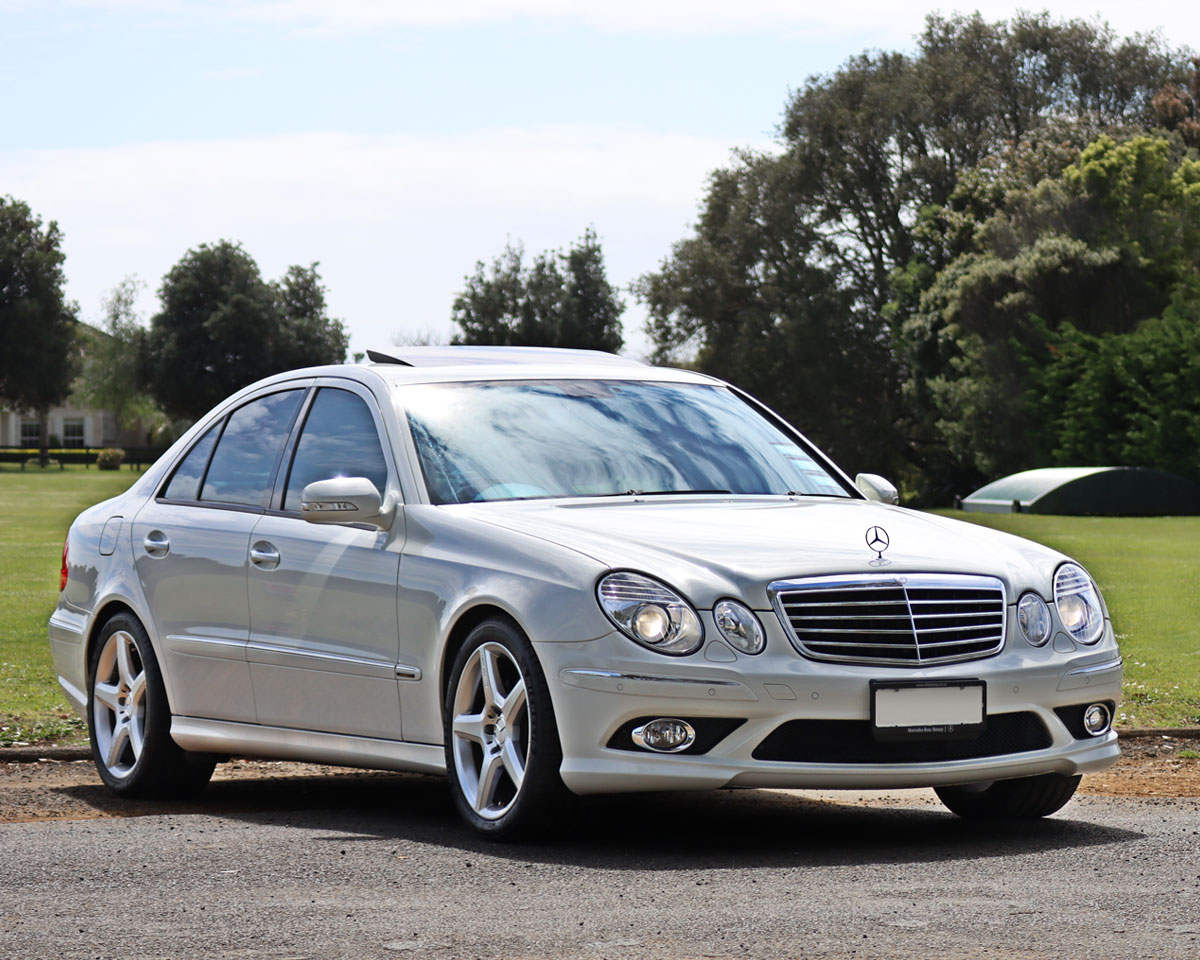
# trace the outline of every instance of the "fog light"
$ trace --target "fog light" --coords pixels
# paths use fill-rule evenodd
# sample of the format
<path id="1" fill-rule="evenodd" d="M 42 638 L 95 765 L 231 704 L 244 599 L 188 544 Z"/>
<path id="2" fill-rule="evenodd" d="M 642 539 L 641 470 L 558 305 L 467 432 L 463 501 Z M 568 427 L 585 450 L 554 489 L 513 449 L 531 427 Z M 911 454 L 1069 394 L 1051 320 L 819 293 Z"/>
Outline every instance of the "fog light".
<path id="1" fill-rule="evenodd" d="M 657 752 L 679 752 L 691 746 L 695 740 L 695 731 L 689 723 L 678 719 L 660 718 L 651 721 L 634 729 L 631 735 L 634 743 L 640 747 Z"/>
<path id="2" fill-rule="evenodd" d="M 1097 703 L 1088 706 L 1084 713 L 1083 720 L 1084 728 L 1090 735 L 1097 736 L 1104 734 L 1109 730 L 1111 723 L 1111 713 L 1106 705 Z"/>

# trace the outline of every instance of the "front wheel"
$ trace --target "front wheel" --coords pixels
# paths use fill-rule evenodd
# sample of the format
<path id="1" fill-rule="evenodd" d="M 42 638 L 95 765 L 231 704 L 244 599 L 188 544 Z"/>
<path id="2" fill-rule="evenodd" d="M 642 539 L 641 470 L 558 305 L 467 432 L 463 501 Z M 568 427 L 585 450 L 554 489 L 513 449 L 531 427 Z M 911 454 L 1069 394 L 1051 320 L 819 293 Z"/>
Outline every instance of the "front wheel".
<path id="1" fill-rule="evenodd" d="M 554 713 L 544 675 L 528 640 L 515 624 L 503 617 L 486 620 L 473 630 L 455 660 L 448 686 L 444 717 L 447 771 L 455 805 L 463 819 L 478 833 L 497 839 L 548 827 L 569 795 L 559 776 L 562 755 Z"/>
<path id="2" fill-rule="evenodd" d="M 935 792 L 944 805 L 957 815 L 969 819 L 1017 820 L 1042 818 L 1056 812 L 1069 802 L 1081 781 L 1081 776 L 1069 777 L 1057 774 L 998 781 L 986 786 L 936 787 Z"/>
<path id="3" fill-rule="evenodd" d="M 149 638 L 140 622 L 130 614 L 116 614 L 104 624 L 93 652 L 90 667 L 88 718 L 93 761 L 102 780 L 115 793 L 126 796 L 177 796 L 197 792 L 209 781 L 215 764 L 211 758 L 187 754 L 170 738 L 170 711 L 161 674 Z"/>

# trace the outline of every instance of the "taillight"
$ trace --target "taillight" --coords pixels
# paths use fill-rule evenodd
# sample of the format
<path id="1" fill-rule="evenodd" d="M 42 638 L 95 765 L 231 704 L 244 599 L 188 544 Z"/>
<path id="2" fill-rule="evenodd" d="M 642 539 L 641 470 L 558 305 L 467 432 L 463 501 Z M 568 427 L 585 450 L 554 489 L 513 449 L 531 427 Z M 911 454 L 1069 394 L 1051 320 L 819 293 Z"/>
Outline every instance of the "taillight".
<path id="1" fill-rule="evenodd" d="M 60 583 L 59 588 L 61 593 L 65 588 L 68 581 L 68 551 L 69 537 L 64 543 L 62 554 L 60 573 Z"/>

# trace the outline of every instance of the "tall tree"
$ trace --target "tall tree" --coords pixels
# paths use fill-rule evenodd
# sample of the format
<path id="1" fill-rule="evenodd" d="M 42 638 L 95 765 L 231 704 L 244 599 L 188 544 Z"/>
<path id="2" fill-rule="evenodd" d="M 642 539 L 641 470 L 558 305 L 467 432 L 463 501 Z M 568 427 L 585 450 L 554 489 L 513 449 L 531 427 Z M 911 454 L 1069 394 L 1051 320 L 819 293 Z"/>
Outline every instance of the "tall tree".
<path id="1" fill-rule="evenodd" d="M 224 241 L 191 249 L 165 276 L 159 292 L 162 310 L 152 318 L 142 357 L 142 368 L 149 391 L 161 407 L 173 418 L 195 419 L 232 392 L 260 378 L 295 367 L 340 362 L 345 359 L 347 340 L 342 322 L 328 317 L 315 263 L 308 268 L 292 267 L 278 284 L 264 280 L 254 259 L 238 244 Z"/>
<path id="2" fill-rule="evenodd" d="M 1141 136 L 1121 143 L 1101 136 L 1058 176 L 1006 192 L 994 211 L 964 233 L 963 249 L 924 288 L 897 335 L 916 371 L 911 401 L 943 443 L 949 461 L 967 481 L 1072 459 L 1085 450 L 1108 450 L 1111 463 L 1127 463 L 1135 447 L 1103 435 L 1133 409 L 1167 411 L 1136 392 L 1143 389 L 1118 371 L 1144 368 L 1165 383 L 1170 379 L 1170 344 L 1194 343 L 1184 329 L 1200 311 L 1200 162 L 1182 155 L 1167 139 Z M 1115 360 L 1123 350 L 1145 354 L 1128 367 Z M 1163 448 L 1152 456 L 1161 467 Z M 1133 394 L 1116 386 L 1127 381 Z M 1177 389 L 1162 393 L 1178 400 Z"/>
<path id="3" fill-rule="evenodd" d="M 729 374 L 729 343 L 770 343 L 781 328 L 809 329 L 819 308 L 839 310 L 825 320 L 825 354 L 811 347 L 798 354 L 790 378 L 766 383 L 763 397 L 828 445 L 850 449 L 854 466 L 899 469 L 904 462 L 923 468 L 928 447 L 915 442 L 900 390 L 909 373 L 891 348 L 892 337 L 912 306 L 897 287 L 906 270 L 938 269 L 942 263 L 922 264 L 914 229 L 926 208 L 945 208 L 962 176 L 1006 151 L 1066 141 L 1079 149 L 1098 132 L 1139 130 L 1156 123 L 1152 99 L 1166 84 L 1183 82 L 1188 58 L 1152 35 L 1120 39 L 1107 26 L 1089 20 L 1054 21 L 1045 14 L 1019 14 L 1010 21 L 990 23 L 977 16 L 929 17 L 913 54 L 868 53 L 852 58 L 831 75 L 811 78 L 787 103 L 779 151 L 738 153 L 732 166 L 713 175 L 694 236 L 676 245 L 660 270 L 643 278 L 636 289 L 651 310 L 649 329 L 659 356 L 694 354 L 701 368 Z M 860 420 L 819 405 L 821 383 L 865 388 L 856 405 L 874 412 L 885 428 L 846 440 Z M 837 294 L 837 308 L 778 280 L 788 272 Z M 812 391 L 796 391 L 796 378 L 815 380 Z M 1063 166 L 1072 158 L 1045 151 L 1044 160 L 1058 159 Z M 716 278 L 738 276 L 734 284 Z"/>
<path id="4" fill-rule="evenodd" d="M 75 395 L 82 405 L 111 411 L 119 427 L 128 428 L 140 420 L 149 431 L 165 426 L 165 417 L 142 387 L 140 357 L 146 330 L 136 311 L 136 299 L 144 285 L 134 277 L 126 277 L 103 299 L 103 322 L 100 328 L 80 326 L 81 337 L 84 342 L 82 369 L 75 387 Z"/>
<path id="5" fill-rule="evenodd" d="M 465 277 L 465 288 L 454 300 L 451 318 L 461 331 L 452 339 L 456 344 L 566 347 L 614 351 L 622 346 L 620 318 L 625 306 L 607 279 L 600 243 L 594 229 L 588 228 L 582 237 L 565 252 L 549 251 L 539 254 L 527 268 L 524 263 L 524 247 L 519 243 L 506 245 L 504 252 L 488 266 L 479 261 L 473 274 Z"/>
<path id="6" fill-rule="evenodd" d="M 43 464 L 47 461 L 48 430 L 47 411 L 69 393 L 78 365 L 76 346 L 76 306 L 64 299 L 62 236 L 55 221 L 44 225 L 27 204 L 11 197 L 0 197 L 0 343 L 0 400 L 17 410 L 35 411 L 41 420 L 41 456 Z"/>

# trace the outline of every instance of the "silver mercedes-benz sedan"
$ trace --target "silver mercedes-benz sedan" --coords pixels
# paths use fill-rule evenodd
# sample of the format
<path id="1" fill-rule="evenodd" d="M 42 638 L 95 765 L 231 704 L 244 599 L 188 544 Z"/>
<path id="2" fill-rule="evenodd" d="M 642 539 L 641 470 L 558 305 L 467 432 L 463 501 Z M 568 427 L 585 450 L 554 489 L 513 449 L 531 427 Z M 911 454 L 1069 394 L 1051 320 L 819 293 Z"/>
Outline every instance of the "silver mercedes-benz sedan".
<path id="1" fill-rule="evenodd" d="M 949 809 L 966 817 L 1043 817 L 1065 805 L 1084 773 L 1113 765 L 1120 752 L 1112 723 L 1123 667 L 1105 605 L 1088 572 L 1064 555 L 1015 537 L 897 506 L 895 488 L 874 474 L 851 480 L 794 428 L 743 392 L 708 376 L 585 351 L 461 347 L 407 349 L 400 359 L 372 353 L 370 363 L 280 373 L 240 391 L 200 420 L 127 492 L 80 514 L 64 544 L 61 595 L 48 627 L 61 686 L 89 723 L 95 764 L 105 784 L 121 795 L 162 795 L 201 788 L 220 759 L 241 755 L 447 774 L 456 806 L 474 830 L 499 837 L 551 822 L 570 794 L 733 787 L 887 788 L 932 786 Z"/>

